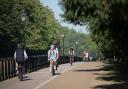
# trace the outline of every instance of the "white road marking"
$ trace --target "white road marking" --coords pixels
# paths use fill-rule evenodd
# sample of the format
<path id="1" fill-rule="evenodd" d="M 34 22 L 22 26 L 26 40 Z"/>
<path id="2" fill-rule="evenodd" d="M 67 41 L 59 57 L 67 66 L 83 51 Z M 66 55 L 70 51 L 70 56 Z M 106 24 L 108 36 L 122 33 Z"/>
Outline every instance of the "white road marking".
<path id="1" fill-rule="evenodd" d="M 38 89 L 49 82 L 53 80 L 58 76 L 60 75 L 56 75 L 54 76 L 48 80 L 40 84 L 34 88 L 32 89 Z M 67 69 L 60 73 L 68 72 L 66 71 L 68 71 L 74 68 L 74 67 L 74 66 Z"/>

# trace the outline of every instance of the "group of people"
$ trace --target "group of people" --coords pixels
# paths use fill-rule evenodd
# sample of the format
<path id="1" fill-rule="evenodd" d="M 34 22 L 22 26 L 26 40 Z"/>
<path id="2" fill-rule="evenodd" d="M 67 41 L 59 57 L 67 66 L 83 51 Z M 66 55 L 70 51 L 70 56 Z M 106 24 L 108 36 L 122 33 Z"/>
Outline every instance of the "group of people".
<path id="1" fill-rule="evenodd" d="M 24 62 L 28 57 L 26 52 L 24 48 L 23 50 L 23 46 L 22 48 L 21 44 L 19 44 L 17 45 L 17 49 L 16 49 L 14 54 L 14 58 L 16 61 L 16 69 L 17 73 L 16 71 L 17 75 L 19 71 L 18 71 L 21 66 L 24 65 Z M 56 45 L 51 45 L 49 50 L 48 51 L 48 60 L 50 63 L 50 72 L 52 72 L 52 67 L 54 64 L 54 69 L 58 70 L 57 69 L 58 65 L 57 66 L 57 61 L 58 61 L 60 54 L 59 56 L 59 52 L 58 49 Z M 68 51 L 69 59 L 71 65 L 71 67 L 74 61 L 75 52 L 73 48 L 70 48 L 69 53 Z M 82 52 L 83 62 L 84 60 L 84 62 L 88 60 L 88 53 L 86 50 Z"/>

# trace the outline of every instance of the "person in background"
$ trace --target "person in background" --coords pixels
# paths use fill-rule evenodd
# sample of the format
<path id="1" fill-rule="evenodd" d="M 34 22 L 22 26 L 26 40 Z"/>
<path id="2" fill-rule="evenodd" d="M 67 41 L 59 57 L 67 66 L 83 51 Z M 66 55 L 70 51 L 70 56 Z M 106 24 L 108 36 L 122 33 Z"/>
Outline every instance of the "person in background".
<path id="1" fill-rule="evenodd" d="M 74 50 L 75 49 L 71 48 L 70 49 L 68 53 L 69 53 L 69 58 L 71 66 L 72 66 L 72 64 L 74 61 L 74 53 L 75 55 Z"/>
<path id="2" fill-rule="evenodd" d="M 84 62 L 88 61 L 86 59 L 86 51 L 85 49 L 82 53 L 83 62 Z"/>

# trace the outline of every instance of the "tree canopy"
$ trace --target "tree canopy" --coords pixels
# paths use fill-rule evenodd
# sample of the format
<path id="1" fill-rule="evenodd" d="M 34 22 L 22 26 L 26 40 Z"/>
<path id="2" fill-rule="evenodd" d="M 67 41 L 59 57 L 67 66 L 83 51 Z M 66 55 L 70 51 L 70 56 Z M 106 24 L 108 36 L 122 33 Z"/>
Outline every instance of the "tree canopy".
<path id="1" fill-rule="evenodd" d="M 63 35 L 64 33 L 64 54 L 67 55 L 68 55 L 68 52 L 70 48 L 73 48 L 75 51 L 76 56 L 81 56 L 81 53 L 85 50 L 89 52 L 89 56 L 91 56 L 95 58 L 98 58 L 100 56 L 100 52 L 96 44 L 91 38 L 89 34 L 80 33 L 75 31 L 74 29 L 70 29 L 66 27 L 63 27 L 62 31 L 61 29 L 62 33 Z M 61 45 L 60 43 L 61 49 L 60 47 L 61 51 L 61 55 L 63 50 L 63 48 L 62 50 L 63 46 L 63 38 L 61 38 Z"/>
<path id="2" fill-rule="evenodd" d="M 61 27 L 54 17 L 53 13 L 48 7 L 44 7 L 39 1 L 40 0 L 1 0 L 0 3 L 0 41 L 0 47 L 1 51 L 0 56 L 2 56 L 6 54 L 9 55 L 10 53 L 12 54 L 15 48 L 17 43 L 22 43 L 25 47 L 26 49 L 33 50 L 44 50 L 48 49 L 53 40 L 57 40 L 55 41 L 59 42 L 59 32 Z M 23 11 L 23 9 L 25 14 L 26 12 L 26 20 L 23 22 L 21 19 L 21 15 Z"/>
<path id="3" fill-rule="evenodd" d="M 107 57 L 111 57 L 115 56 L 119 58 L 121 58 L 128 57 L 127 55 L 128 51 L 128 42 L 127 44 L 128 36 L 128 29 L 127 31 L 128 25 L 128 12 L 127 14 L 128 1 L 126 0 L 60 0 L 60 5 L 61 5 L 64 12 L 64 14 L 62 15 L 65 19 L 66 20 L 72 23 L 77 24 L 84 25 L 88 25 L 88 29 L 90 32 L 91 36 L 96 43 L 97 43 L 103 54 Z"/>
<path id="4" fill-rule="evenodd" d="M 77 32 L 72 29 L 70 29 L 67 27 L 62 27 L 59 23 L 55 18 L 53 12 L 47 7 L 46 7 L 37 0 L 1 0 L 0 3 L 0 46 L 0 57 L 9 56 L 13 56 L 14 51 L 16 47 L 17 43 L 22 43 L 25 48 L 26 49 L 30 51 L 38 51 L 40 50 L 43 54 L 42 49 L 43 51 L 45 50 L 47 51 L 49 47 L 53 42 L 58 44 L 59 50 L 60 48 L 62 52 L 62 39 L 61 35 L 64 34 L 65 34 L 64 40 L 65 52 L 63 53 L 67 54 L 68 50 L 72 47 L 76 50 L 77 47 L 78 54 L 86 48 L 86 47 L 82 46 L 84 45 L 84 39 L 86 39 L 86 35 L 82 33 Z M 94 51 L 95 47 L 93 48 L 94 43 L 92 42 L 93 44 L 87 48 L 90 52 Z M 24 13 L 26 17 L 25 21 L 22 21 L 22 16 Z M 86 40 L 85 44 L 89 42 L 91 43 L 91 42 Z M 77 46 L 76 43 L 76 42 L 78 42 Z M 88 35 L 87 38 L 89 37 Z"/>

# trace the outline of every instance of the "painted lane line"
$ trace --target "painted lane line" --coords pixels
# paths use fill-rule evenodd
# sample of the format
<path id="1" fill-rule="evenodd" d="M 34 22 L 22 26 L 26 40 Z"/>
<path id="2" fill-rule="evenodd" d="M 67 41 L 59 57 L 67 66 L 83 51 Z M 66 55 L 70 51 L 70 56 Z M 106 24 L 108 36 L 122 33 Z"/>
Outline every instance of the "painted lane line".
<path id="1" fill-rule="evenodd" d="M 48 80 L 40 84 L 36 87 L 32 89 L 38 89 L 49 82 L 53 80 L 58 76 L 60 75 L 56 75 L 54 76 Z M 65 69 L 63 72 L 60 73 L 64 73 L 74 68 L 74 66 L 70 68 L 69 67 L 66 71 Z"/>

